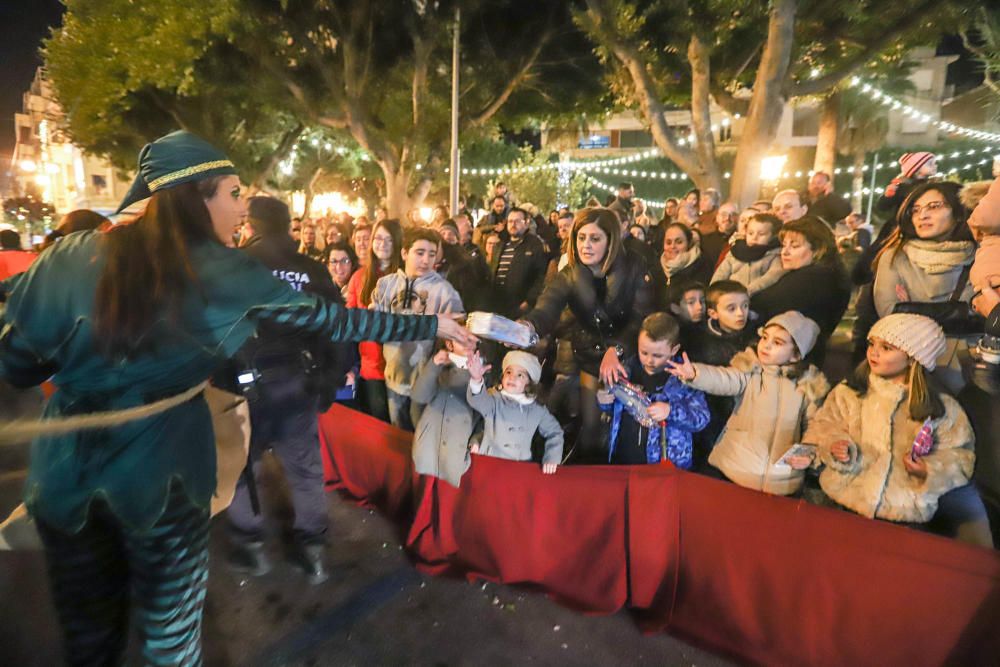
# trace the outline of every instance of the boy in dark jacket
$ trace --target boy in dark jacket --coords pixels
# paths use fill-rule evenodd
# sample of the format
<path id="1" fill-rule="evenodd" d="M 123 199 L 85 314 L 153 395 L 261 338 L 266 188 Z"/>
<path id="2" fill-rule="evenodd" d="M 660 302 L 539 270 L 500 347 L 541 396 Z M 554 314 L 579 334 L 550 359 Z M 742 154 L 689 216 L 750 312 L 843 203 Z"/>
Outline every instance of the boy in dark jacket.
<path id="1" fill-rule="evenodd" d="M 728 280 L 721 280 L 711 284 L 706 292 L 707 316 L 706 324 L 701 330 L 701 335 L 692 337 L 686 348 L 689 358 L 693 361 L 720 366 L 728 366 L 734 356 L 745 349 L 754 342 L 753 328 L 747 326 L 749 319 L 749 296 L 746 287 L 739 282 Z M 695 437 L 695 471 L 706 469 L 708 457 L 715 443 L 726 424 L 734 408 L 734 399 L 726 396 L 707 396 L 707 402 L 712 416 L 708 426 Z"/>
<path id="2" fill-rule="evenodd" d="M 675 319 L 666 313 L 654 313 L 644 319 L 638 338 L 638 355 L 628 360 L 625 365 L 630 383 L 640 388 L 651 402 L 641 419 L 637 419 L 622 401 L 606 391 L 598 391 L 598 399 L 602 411 L 612 413 L 609 443 L 609 462 L 613 464 L 634 464 L 659 463 L 665 457 L 678 467 L 688 469 L 692 464 L 692 435 L 705 427 L 709 421 L 709 413 L 704 394 L 687 386 L 666 372 L 667 363 L 679 354 L 680 327 Z"/>

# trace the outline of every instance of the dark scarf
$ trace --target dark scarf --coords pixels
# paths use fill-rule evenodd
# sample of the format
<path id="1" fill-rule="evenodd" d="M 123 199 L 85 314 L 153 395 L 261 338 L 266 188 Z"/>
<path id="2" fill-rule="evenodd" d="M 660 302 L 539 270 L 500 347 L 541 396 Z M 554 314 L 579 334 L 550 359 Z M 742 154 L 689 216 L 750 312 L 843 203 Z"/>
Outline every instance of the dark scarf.
<path id="1" fill-rule="evenodd" d="M 730 252 L 739 262 L 749 263 L 757 261 L 763 258 L 769 251 L 780 247 L 780 242 L 776 239 L 772 239 L 768 245 L 764 246 L 749 246 L 744 239 L 739 239 L 732 247 Z"/>

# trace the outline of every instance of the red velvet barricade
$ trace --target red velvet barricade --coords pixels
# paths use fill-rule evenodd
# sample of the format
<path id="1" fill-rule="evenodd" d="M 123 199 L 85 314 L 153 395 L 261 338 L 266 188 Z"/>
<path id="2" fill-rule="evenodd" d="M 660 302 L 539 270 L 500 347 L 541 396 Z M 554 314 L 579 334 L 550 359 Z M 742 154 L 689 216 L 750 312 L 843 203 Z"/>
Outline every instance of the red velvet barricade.
<path id="1" fill-rule="evenodd" d="M 564 604 L 592 613 L 610 613 L 629 605 L 645 631 L 664 631 L 754 663 L 818 665 L 864 664 L 893 665 L 995 664 L 1000 654 L 1000 555 L 953 541 L 789 499 L 773 497 L 664 466 L 563 467 L 553 476 L 542 476 L 539 466 L 475 456 L 459 490 L 440 480 L 414 475 L 409 446 L 411 436 L 367 416 L 336 406 L 319 421 L 327 486 L 386 513 L 408 531 L 407 548 L 421 570 L 537 587 Z"/>

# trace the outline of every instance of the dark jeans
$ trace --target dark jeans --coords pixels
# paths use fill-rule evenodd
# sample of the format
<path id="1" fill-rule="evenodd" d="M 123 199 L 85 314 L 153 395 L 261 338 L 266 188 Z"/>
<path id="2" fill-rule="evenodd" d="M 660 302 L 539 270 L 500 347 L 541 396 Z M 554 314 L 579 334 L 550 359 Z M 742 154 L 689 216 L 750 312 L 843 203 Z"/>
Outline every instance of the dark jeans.
<path id="1" fill-rule="evenodd" d="M 180 483 L 174 482 L 163 514 L 148 531 L 136 531 L 123 525 L 100 497 L 93 502 L 84 528 L 70 535 L 38 519 L 37 528 L 44 545 L 53 597 L 64 637 L 67 665 L 122 665 L 128 637 L 130 606 L 135 610 L 145 665 L 201 665 L 201 629 L 208 570 L 208 509 L 192 505 Z"/>
<path id="2" fill-rule="evenodd" d="M 256 479 L 261 463 L 259 459 L 264 449 L 271 448 L 282 464 L 290 492 L 295 515 L 293 528 L 297 542 L 305 544 L 323 541 L 328 527 L 328 508 L 323 482 L 323 473 L 318 434 L 317 399 L 305 392 L 300 380 L 292 379 L 285 382 L 272 384 L 260 398 L 251 402 L 251 447 L 255 461 L 254 472 Z M 227 511 L 227 516 L 236 538 L 248 541 L 262 541 L 264 515 L 254 513 L 245 479 L 240 477 L 233 500 Z"/>

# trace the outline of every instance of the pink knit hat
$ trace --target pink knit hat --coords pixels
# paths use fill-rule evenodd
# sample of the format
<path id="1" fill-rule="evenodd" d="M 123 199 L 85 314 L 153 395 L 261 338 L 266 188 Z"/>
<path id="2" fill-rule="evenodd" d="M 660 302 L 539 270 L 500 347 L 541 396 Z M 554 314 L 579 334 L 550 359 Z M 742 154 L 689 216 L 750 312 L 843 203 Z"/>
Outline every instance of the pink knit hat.
<path id="1" fill-rule="evenodd" d="M 1000 236 L 988 236 L 983 238 L 976 253 L 974 262 L 971 268 L 969 276 L 970 282 L 976 290 L 985 285 L 991 276 L 996 276 L 1000 279 Z M 993 280 L 994 285 L 1000 283 L 1000 280 Z"/>
<path id="2" fill-rule="evenodd" d="M 902 175 L 906 178 L 913 177 L 919 170 L 923 166 L 929 161 L 935 158 L 935 154 L 921 150 L 920 152 L 906 153 L 899 158 L 899 163 L 901 166 Z"/>

